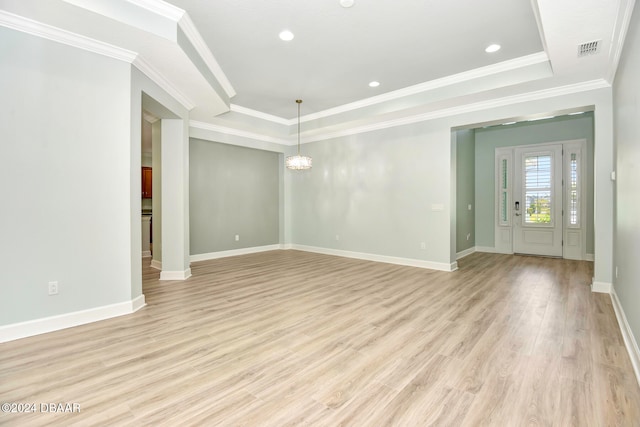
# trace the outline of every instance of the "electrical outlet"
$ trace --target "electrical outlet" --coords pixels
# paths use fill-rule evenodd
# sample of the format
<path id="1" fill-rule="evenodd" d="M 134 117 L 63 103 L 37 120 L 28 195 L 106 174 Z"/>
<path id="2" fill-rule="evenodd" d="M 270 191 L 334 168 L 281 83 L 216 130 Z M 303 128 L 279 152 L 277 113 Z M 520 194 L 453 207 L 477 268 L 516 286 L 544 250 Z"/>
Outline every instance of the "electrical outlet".
<path id="1" fill-rule="evenodd" d="M 240 237 L 237 233 L 235 236 L 235 241 L 239 241 L 240 239 Z"/>
<path id="2" fill-rule="evenodd" d="M 472 209 L 472 205 L 470 204 L 468 204 L 468 210 L 471 211 Z"/>
<path id="3" fill-rule="evenodd" d="M 471 235 L 469 232 L 466 237 L 466 240 L 469 241 L 471 236 Z"/>
<path id="4" fill-rule="evenodd" d="M 618 266 L 616 266 L 615 269 L 615 277 L 618 278 Z"/>
<path id="5" fill-rule="evenodd" d="M 51 295 L 57 295 L 58 293 L 58 283 L 57 281 L 53 281 L 48 283 L 48 294 Z"/>
<path id="6" fill-rule="evenodd" d="M 426 249 L 426 242 L 421 242 L 420 246 L 422 250 Z"/>
<path id="7" fill-rule="evenodd" d="M 336 235 L 335 238 L 336 241 L 339 241 L 340 240 L 340 236 L 338 235 Z"/>

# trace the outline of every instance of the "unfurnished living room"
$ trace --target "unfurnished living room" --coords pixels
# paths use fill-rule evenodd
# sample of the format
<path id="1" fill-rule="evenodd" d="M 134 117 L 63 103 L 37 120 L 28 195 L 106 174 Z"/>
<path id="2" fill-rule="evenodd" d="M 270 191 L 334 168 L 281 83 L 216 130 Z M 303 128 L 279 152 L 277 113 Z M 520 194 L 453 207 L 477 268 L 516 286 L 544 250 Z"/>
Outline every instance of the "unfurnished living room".
<path id="1" fill-rule="evenodd" d="M 0 0 L 0 426 L 164 425 L 261 426 L 522 426 L 640 426 L 640 83 L 640 13 L 633 0 L 456 0 L 447 2 L 374 0 Z"/>

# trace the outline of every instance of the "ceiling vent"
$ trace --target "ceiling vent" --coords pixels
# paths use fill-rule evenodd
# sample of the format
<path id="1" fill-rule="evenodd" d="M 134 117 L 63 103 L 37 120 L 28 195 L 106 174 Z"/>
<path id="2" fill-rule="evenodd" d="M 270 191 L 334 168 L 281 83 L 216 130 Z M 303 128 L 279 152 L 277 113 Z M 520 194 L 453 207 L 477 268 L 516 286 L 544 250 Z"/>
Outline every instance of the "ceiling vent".
<path id="1" fill-rule="evenodd" d="M 578 46 L 578 57 L 582 57 L 592 55 L 599 53 L 600 48 L 601 40 L 594 41 L 583 43 Z"/>

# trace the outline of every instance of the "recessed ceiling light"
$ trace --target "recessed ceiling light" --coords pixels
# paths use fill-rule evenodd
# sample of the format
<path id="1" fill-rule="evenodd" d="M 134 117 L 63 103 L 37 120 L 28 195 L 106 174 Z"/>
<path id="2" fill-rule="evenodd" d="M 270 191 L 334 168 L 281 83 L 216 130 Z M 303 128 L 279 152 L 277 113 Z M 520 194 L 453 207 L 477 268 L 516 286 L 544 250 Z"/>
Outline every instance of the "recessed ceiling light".
<path id="1" fill-rule="evenodd" d="M 570 113 L 567 115 L 577 115 L 584 114 L 584 112 L 580 111 L 581 112 L 576 112 Z"/>
<path id="2" fill-rule="evenodd" d="M 501 49 L 501 46 L 497 44 L 491 44 L 484 50 L 488 53 L 492 53 L 496 52 Z"/>
<path id="3" fill-rule="evenodd" d="M 294 34 L 290 31 L 288 30 L 284 30 L 279 33 L 279 38 L 284 41 L 289 41 L 293 39 L 294 38 Z"/>
<path id="4" fill-rule="evenodd" d="M 349 8 L 353 6 L 355 2 L 355 0 L 340 0 L 340 5 L 344 8 Z"/>
<path id="5" fill-rule="evenodd" d="M 369 84 L 369 86 L 373 88 L 373 87 L 377 87 L 381 84 L 377 81 L 371 81 Z"/>
<path id="6" fill-rule="evenodd" d="M 512 125 L 518 123 L 514 121 L 512 122 L 501 123 L 503 124 L 501 125 Z"/>

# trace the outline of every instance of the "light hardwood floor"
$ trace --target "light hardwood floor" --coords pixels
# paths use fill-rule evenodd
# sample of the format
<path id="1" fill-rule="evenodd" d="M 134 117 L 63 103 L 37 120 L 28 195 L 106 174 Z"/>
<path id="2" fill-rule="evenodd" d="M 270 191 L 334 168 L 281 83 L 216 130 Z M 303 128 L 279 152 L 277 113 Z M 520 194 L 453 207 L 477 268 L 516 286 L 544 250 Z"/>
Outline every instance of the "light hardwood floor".
<path id="1" fill-rule="evenodd" d="M 193 277 L 183 282 L 159 282 L 156 270 L 144 268 L 144 291 L 148 306 L 134 314 L 0 345 L 0 402 L 63 402 L 80 404 L 81 413 L 0 414 L 0 424 L 24 426 L 49 425 L 125 425 L 368 426 L 514 426 L 527 425 L 588 426 L 640 426 L 640 393 L 608 295 L 590 293 L 591 263 L 532 257 L 474 254 L 460 260 L 460 271 L 449 273 L 293 251 L 275 251 L 192 264 Z"/>

